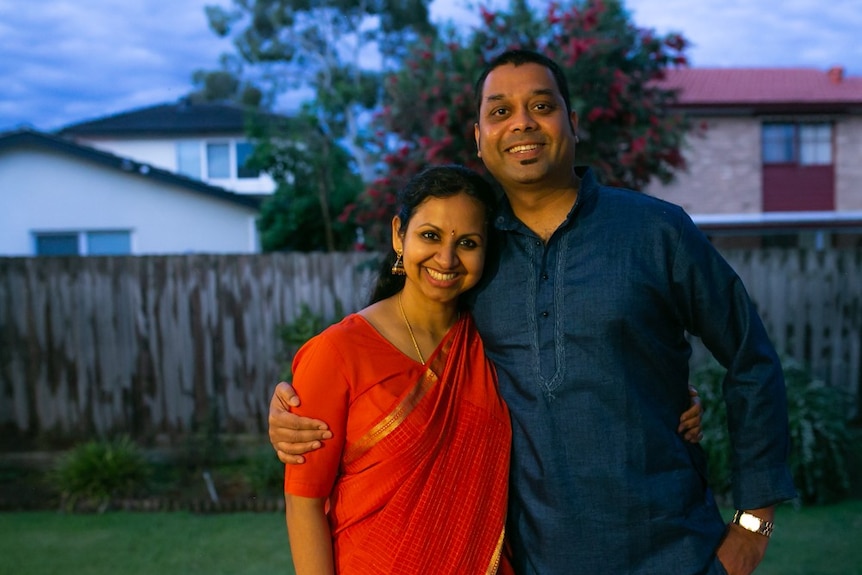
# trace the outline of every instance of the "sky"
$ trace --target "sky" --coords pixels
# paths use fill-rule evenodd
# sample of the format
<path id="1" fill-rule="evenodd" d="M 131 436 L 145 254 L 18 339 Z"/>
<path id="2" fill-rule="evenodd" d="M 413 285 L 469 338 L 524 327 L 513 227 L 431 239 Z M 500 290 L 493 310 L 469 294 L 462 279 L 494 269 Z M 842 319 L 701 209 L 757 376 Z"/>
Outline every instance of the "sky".
<path id="1" fill-rule="evenodd" d="M 203 7 L 209 4 L 229 5 L 226 0 L 0 0 L 0 132 L 25 127 L 48 131 L 73 123 L 178 99 L 192 90 L 192 74 L 197 69 L 217 69 L 219 55 L 231 50 L 230 42 L 216 37 L 209 29 Z M 833 66 L 843 66 L 849 75 L 862 75 L 862 0 L 626 0 L 635 24 L 663 33 L 680 32 L 692 43 L 688 53 L 693 67 L 809 67 L 825 70 Z M 432 0 L 431 13 L 433 21 L 476 22 L 475 0 Z M 491 6 L 507 6 L 507 0 L 488 0 Z"/>

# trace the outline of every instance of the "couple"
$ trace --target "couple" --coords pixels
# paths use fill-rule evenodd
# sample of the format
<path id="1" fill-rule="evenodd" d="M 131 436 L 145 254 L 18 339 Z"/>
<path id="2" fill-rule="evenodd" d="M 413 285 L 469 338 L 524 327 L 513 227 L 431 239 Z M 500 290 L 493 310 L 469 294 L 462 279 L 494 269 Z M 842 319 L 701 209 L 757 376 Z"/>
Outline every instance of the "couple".
<path id="1" fill-rule="evenodd" d="M 298 356 L 294 381 L 303 404 L 293 411 L 328 422 L 332 428 L 287 412 L 281 404 L 297 403 L 289 387 L 280 383 L 271 405 L 270 436 L 284 461 L 293 462 L 312 445 L 324 447 L 307 454 L 305 465 L 288 465 L 286 481 L 289 514 L 313 506 L 320 518 L 330 492 L 330 521 L 317 523 L 322 530 L 334 525 L 336 554 L 341 543 L 369 554 L 360 568 L 344 567 L 343 573 L 419 572 L 431 567 L 441 573 L 494 572 L 502 531 L 502 502 L 507 486 L 506 539 L 511 566 L 517 574 L 622 573 L 668 574 L 751 573 L 765 554 L 775 504 L 795 495 L 787 466 L 788 440 L 785 391 L 779 362 L 741 282 L 679 207 L 635 193 L 599 185 L 591 171 L 574 167 L 577 118 L 570 110 L 566 80 L 556 63 L 532 51 L 510 51 L 491 61 L 476 84 L 478 120 L 474 131 L 480 156 L 507 196 L 487 230 L 487 208 L 464 191 L 440 201 L 427 200 L 393 222 L 393 247 L 402 251 L 407 281 L 402 291 L 345 320 Z M 728 371 L 724 387 L 733 449 L 735 517 L 726 526 L 707 487 L 704 453 L 681 437 L 679 415 L 689 404 L 687 331 L 699 336 Z M 375 526 L 387 496 L 403 487 L 415 493 Z M 498 428 L 506 407 L 497 403 L 485 354 L 493 361 L 512 427 Z M 466 254 L 474 241 L 491 242 L 498 242 L 482 266 Z M 327 419 L 332 401 L 352 408 L 338 429 Z M 378 565 L 375 561 L 404 551 L 419 564 Z M 512 448 L 508 486 L 496 483 L 508 453 L 509 428 Z M 310 544 L 301 532 L 291 529 L 291 547 L 301 555 Z M 329 372 L 301 374 L 316 352 Z M 352 409 L 359 399 L 376 414 L 354 418 Z M 459 313 L 454 299 L 482 274 L 480 281 L 459 300 L 470 313 Z M 385 466 L 370 487 L 360 472 Z M 386 374 L 414 374 L 406 386 Z M 324 466 L 336 467 L 337 479 L 323 479 Z M 374 367 L 372 386 L 358 366 Z M 437 539 L 445 540 L 445 560 L 437 555 Z M 388 365 L 408 356 L 416 366 Z M 455 210 L 442 207 L 457 197 Z M 351 525 L 362 535 L 352 539 Z"/>

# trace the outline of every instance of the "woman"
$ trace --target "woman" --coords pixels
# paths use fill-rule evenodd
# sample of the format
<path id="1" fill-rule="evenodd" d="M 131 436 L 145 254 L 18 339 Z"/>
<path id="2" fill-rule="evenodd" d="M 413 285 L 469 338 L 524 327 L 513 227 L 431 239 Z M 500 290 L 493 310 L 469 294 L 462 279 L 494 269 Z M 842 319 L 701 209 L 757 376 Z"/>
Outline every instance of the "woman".
<path id="1" fill-rule="evenodd" d="M 494 191 L 477 173 L 457 165 L 428 168 L 412 179 L 399 196 L 399 210 L 392 222 L 392 246 L 397 257 L 390 273 L 382 273 L 370 305 L 309 341 L 298 353 L 293 363 L 294 383 L 304 402 L 294 411 L 327 421 L 334 436 L 321 449 L 307 454 L 305 465 L 287 465 L 285 479 L 286 516 L 296 574 L 315 573 L 440 573 L 479 574 L 512 572 L 501 552 L 504 532 L 511 430 L 507 408 L 498 395 L 495 375 L 469 314 L 460 311 L 459 296 L 477 284 L 482 273 L 489 240 L 489 223 L 494 206 Z"/>
<path id="2" fill-rule="evenodd" d="M 294 385 L 303 396 L 302 409 L 328 421 L 335 437 L 319 451 L 308 455 L 306 465 L 287 467 L 285 481 L 288 529 L 296 573 L 495 573 L 500 560 L 506 510 L 510 431 L 508 411 L 497 393 L 495 376 L 469 314 L 459 312 L 458 297 L 477 283 L 483 270 L 494 197 L 493 189 L 480 175 L 459 166 L 430 167 L 412 179 L 401 193 L 399 214 L 392 219 L 393 247 L 397 255 L 391 277 L 382 277 L 370 305 L 309 341 L 294 358 Z"/>

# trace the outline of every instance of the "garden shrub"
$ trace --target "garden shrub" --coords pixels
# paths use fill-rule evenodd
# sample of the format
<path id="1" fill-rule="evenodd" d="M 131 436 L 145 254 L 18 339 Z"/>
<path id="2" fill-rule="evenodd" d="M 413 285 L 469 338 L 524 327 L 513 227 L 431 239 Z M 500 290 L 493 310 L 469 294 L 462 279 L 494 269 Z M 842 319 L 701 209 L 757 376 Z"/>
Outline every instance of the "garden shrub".
<path id="1" fill-rule="evenodd" d="M 74 510 L 79 503 L 93 505 L 100 512 L 105 512 L 113 498 L 133 495 L 145 487 L 150 473 L 149 465 L 139 449 L 129 437 L 122 436 L 117 438 L 93 440 L 77 446 L 63 458 L 51 478 L 60 492 L 66 510 Z"/>
<path id="2" fill-rule="evenodd" d="M 247 463 L 246 474 L 250 487 L 256 496 L 261 497 L 271 496 L 278 497 L 283 493 L 284 467 L 271 447 L 267 446 L 250 457 Z"/>
<path id="3" fill-rule="evenodd" d="M 798 361 L 783 357 L 782 363 L 787 391 L 789 431 L 791 441 L 790 466 L 793 479 L 799 495 L 799 502 L 805 504 L 820 504 L 838 501 L 848 494 L 850 487 L 847 454 L 850 447 L 846 398 L 841 391 L 812 376 Z M 730 444 L 727 428 L 726 410 L 722 395 L 722 384 L 726 370 L 713 360 L 692 373 L 692 383 L 699 392 L 705 412 L 703 423 L 704 438 L 701 444 L 707 453 L 710 486 L 721 503 L 730 503 L 732 468 Z"/>

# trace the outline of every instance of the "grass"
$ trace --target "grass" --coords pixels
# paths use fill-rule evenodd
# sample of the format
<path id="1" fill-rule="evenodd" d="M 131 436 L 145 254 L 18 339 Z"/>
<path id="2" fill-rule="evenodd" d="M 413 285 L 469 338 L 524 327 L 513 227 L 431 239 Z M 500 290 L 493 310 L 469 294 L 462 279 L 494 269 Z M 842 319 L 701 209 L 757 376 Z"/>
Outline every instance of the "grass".
<path id="1" fill-rule="evenodd" d="M 765 559 L 757 571 L 757 575 L 862 575 L 862 500 L 856 499 L 832 505 L 809 507 L 795 510 L 789 505 L 781 506 L 776 513 L 776 526 Z"/>
<path id="2" fill-rule="evenodd" d="M 0 570 L 18 575 L 84 575 L 121 574 L 196 575 L 293 573 L 282 513 L 248 513 L 197 515 L 183 512 L 167 513 L 139 513 L 113 512 L 102 515 L 71 515 L 40 511 L 0 513 Z M 777 511 L 776 528 L 767 555 L 756 575 L 862 575 L 862 500 L 856 499 L 833 505 L 795 510 L 788 504 Z"/>
<path id="3" fill-rule="evenodd" d="M 21 575 L 101 575 L 105 574 L 142 575 L 224 575 L 293 574 L 283 513 L 194 514 L 183 512 L 167 513 L 161 512 L 147 513 L 111 512 L 101 515 L 67 514 L 40 511 L 0 513 L 0 572 Z"/>

